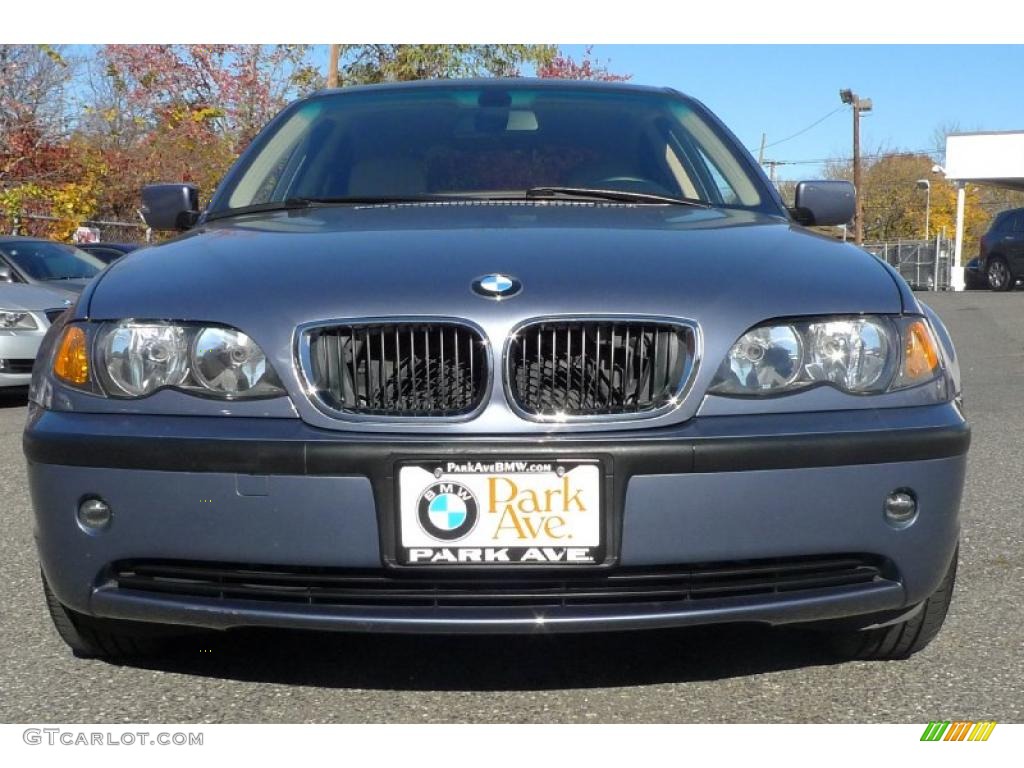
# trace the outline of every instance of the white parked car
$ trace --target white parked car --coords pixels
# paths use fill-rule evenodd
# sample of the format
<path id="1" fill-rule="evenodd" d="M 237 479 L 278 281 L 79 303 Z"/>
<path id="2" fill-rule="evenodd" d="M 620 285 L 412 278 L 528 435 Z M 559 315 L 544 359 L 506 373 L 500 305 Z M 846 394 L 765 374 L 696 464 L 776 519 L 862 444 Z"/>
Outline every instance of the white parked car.
<path id="1" fill-rule="evenodd" d="M 40 344 L 51 323 L 73 303 L 76 294 L 70 292 L 17 283 L 7 283 L 0 281 L 0 387 L 26 386 L 30 383 L 32 367 Z"/>

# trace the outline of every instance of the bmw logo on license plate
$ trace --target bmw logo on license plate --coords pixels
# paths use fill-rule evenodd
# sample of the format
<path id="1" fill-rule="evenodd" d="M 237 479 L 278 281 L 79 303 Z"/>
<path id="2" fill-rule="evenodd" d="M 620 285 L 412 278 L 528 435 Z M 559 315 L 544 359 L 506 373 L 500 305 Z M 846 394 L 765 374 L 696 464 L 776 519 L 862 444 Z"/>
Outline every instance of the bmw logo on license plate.
<path id="1" fill-rule="evenodd" d="M 421 528 L 430 536 L 441 541 L 453 541 L 463 538 L 475 527 L 478 517 L 478 507 L 475 495 L 465 486 L 456 482 L 439 482 L 430 486 L 420 497 L 418 504 L 418 517 Z"/>

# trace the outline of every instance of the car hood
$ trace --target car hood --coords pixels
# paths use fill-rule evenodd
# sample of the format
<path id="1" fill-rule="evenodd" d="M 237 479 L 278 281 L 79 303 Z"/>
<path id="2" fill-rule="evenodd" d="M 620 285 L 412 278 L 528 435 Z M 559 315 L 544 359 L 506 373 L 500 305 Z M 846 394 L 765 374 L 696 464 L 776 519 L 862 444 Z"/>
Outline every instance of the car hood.
<path id="1" fill-rule="evenodd" d="M 41 311 L 68 307 L 77 298 L 76 294 L 65 291 L 55 290 L 34 285 L 22 284 L 0 284 L 0 309 L 9 309 L 29 311 Z"/>
<path id="2" fill-rule="evenodd" d="M 76 296 L 82 293 L 85 288 L 91 282 L 93 278 L 71 278 L 59 280 L 40 281 L 39 285 L 50 287 L 54 290 Z"/>
<path id="3" fill-rule="evenodd" d="M 777 219 L 744 212 L 679 207 L 488 203 L 482 204 L 385 206 L 317 209 L 238 217 L 211 223 L 176 240 L 117 262 L 103 274 L 91 299 L 90 314 L 99 317 L 176 317 L 239 323 L 255 316 L 290 324 L 331 317 L 412 314 L 479 316 L 610 312 L 666 314 L 697 318 L 710 312 L 756 317 L 827 312 L 900 312 L 900 294 L 893 280 L 875 259 L 859 249 L 815 235 Z M 471 292 L 472 280 L 492 272 L 508 273 L 523 282 L 522 294 L 499 304 Z"/>

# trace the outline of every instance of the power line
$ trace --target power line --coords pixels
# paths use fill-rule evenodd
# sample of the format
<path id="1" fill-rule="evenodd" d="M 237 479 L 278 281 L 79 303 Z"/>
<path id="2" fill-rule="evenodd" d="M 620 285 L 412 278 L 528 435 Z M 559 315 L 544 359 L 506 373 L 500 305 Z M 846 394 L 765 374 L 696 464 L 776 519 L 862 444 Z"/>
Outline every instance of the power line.
<path id="1" fill-rule="evenodd" d="M 833 110 L 809 125 L 797 132 L 783 139 L 764 145 L 762 150 L 787 142 L 809 131 L 833 115 L 845 109 L 845 105 Z"/>
<path id="2" fill-rule="evenodd" d="M 906 150 L 887 152 L 870 153 L 861 155 L 861 159 L 879 159 L 887 157 L 900 156 L 913 156 L 926 155 L 930 157 L 936 151 L 933 149 L 923 149 L 919 150 Z M 827 158 L 792 160 L 782 160 L 772 161 L 779 165 L 803 165 L 848 162 L 852 162 L 852 158 L 848 157 L 831 157 Z"/>

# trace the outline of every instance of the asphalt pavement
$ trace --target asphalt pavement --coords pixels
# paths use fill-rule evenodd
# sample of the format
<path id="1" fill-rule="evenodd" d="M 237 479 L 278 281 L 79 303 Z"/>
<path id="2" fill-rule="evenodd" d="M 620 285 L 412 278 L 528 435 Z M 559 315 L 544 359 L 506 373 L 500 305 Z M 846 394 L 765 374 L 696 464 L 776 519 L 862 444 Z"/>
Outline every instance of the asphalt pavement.
<path id="1" fill-rule="evenodd" d="M 1024 717 L 1024 517 L 1020 491 L 1024 464 L 1024 291 L 1007 294 L 981 292 L 924 296 L 947 322 L 961 355 L 967 413 L 974 429 L 965 497 L 958 583 L 945 628 L 926 650 L 907 661 L 835 663 L 821 651 L 814 635 L 794 630 L 735 627 L 616 634 L 493 638 L 374 636 L 272 631 L 198 635 L 161 659 L 126 665 L 74 658 L 56 636 L 44 609 L 38 574 L 20 438 L 26 410 L 24 393 L 0 393 L 0 584 L 0 722 L 920 722 L 963 719 L 1020 722 Z"/>

